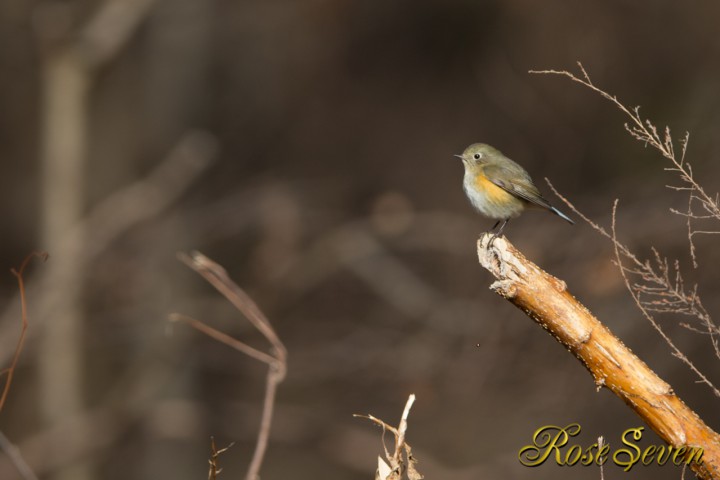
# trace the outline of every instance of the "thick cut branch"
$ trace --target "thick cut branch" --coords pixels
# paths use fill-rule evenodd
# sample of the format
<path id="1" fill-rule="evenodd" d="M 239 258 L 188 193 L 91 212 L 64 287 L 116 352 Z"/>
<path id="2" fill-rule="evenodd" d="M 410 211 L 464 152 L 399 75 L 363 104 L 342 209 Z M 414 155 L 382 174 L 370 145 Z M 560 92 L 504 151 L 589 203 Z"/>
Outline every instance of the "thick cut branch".
<path id="1" fill-rule="evenodd" d="M 497 278 L 490 288 L 514 304 L 550 333 L 582 362 L 591 373 L 598 387 L 606 387 L 625 402 L 664 440 L 674 448 L 702 447 L 703 451 L 702 463 L 691 462 L 690 467 L 702 480 L 720 479 L 720 436 L 709 427 L 675 395 L 671 387 L 660 378 L 569 293 L 564 282 L 550 275 L 528 260 L 502 236 L 490 244 L 491 234 L 484 234 L 478 241 L 479 262 Z"/>

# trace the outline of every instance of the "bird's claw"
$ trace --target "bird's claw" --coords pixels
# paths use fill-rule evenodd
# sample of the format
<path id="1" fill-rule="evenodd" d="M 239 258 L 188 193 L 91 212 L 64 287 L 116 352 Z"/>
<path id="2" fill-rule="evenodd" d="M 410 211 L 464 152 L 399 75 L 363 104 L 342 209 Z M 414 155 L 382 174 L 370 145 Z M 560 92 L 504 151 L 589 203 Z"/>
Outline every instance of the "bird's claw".
<path id="1" fill-rule="evenodd" d="M 487 248 L 492 248 L 493 244 L 500 234 L 500 232 L 497 232 L 493 234 L 489 241 L 487 245 Z"/>

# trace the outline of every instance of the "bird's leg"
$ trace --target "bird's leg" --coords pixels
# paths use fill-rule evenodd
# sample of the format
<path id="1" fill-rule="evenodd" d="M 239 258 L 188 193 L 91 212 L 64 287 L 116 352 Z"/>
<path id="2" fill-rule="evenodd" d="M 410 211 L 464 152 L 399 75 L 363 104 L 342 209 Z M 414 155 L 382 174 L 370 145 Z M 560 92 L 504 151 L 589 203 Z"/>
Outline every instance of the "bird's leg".
<path id="1" fill-rule="evenodd" d="M 488 243 L 488 247 L 491 247 L 497 237 L 502 234 L 503 231 L 510 219 L 509 218 L 502 221 L 502 224 L 499 229 L 492 237 Z M 494 229 L 497 225 L 497 224 L 492 228 Z M 496 222 L 500 224 L 500 221 Z"/>
<path id="2" fill-rule="evenodd" d="M 501 221 L 502 220 L 498 220 L 490 230 L 490 232 L 492 232 L 497 228 Z"/>
<path id="3" fill-rule="evenodd" d="M 501 235 L 506 225 L 509 223 L 510 219 L 509 218 L 504 220 L 497 233 L 496 232 L 496 236 L 497 236 Z"/>

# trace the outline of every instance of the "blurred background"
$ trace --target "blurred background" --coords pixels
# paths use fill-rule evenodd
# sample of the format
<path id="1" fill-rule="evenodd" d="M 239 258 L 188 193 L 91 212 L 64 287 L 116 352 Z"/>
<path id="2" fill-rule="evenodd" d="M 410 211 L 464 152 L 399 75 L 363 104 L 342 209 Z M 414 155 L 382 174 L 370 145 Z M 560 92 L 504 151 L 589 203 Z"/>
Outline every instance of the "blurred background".
<path id="1" fill-rule="evenodd" d="M 0 249 L 0 366 L 8 367 L 21 327 L 16 278 L 11 273 L 33 249 L 49 251 L 48 262 L 33 261 L 27 271 L 29 335 L 0 422 L 0 431 L 19 448 L 35 474 L 42 479 L 206 479 L 211 435 L 220 447 L 236 442 L 220 459 L 224 479 L 243 476 L 253 451 L 264 396 L 265 366 L 181 324 L 168 324 L 169 312 L 185 313 L 267 352 L 266 340 L 217 292 L 176 258 L 177 252 L 197 249 L 224 266 L 266 313 L 289 351 L 287 379 L 279 387 L 269 449 L 261 472 L 264 479 L 372 479 L 382 445 L 380 428 L 352 414 L 369 413 L 396 425 L 409 393 L 417 394 L 407 435 L 425 478 L 600 478 L 597 468 L 523 467 L 516 456 L 540 426 L 581 423 L 580 444 L 591 445 L 600 434 L 615 447 L 623 430 L 643 424 L 618 398 L 596 387 L 585 369 L 524 314 L 487 289 L 493 279 L 476 263 L 475 240 L 494 223 L 475 214 L 462 192 L 462 164 L 452 156 L 474 142 L 488 142 L 526 167 L 548 199 L 568 213 L 546 184 L 544 176 L 592 220 L 608 227 L 613 199 L 619 198 L 618 229 L 621 239 L 644 258 L 655 245 L 663 255 L 679 259 L 688 284 L 697 283 L 709 313 L 720 312 L 717 238 L 697 237 L 698 270 L 690 262 L 685 220 L 668 210 L 686 208 L 688 196 L 665 187 L 679 182 L 663 158 L 625 133 L 622 113 L 598 95 L 564 78 L 529 74 L 528 69 L 572 69 L 581 60 L 595 82 L 676 135 L 692 132 L 687 158 L 709 193 L 720 190 L 720 38 L 717 25 L 720 5 L 713 2 L 550 1 L 148 0 L 0 0 L 0 215 L 4 225 Z M 556 276 L 715 429 L 720 429 L 717 398 L 680 362 L 634 306 L 614 265 L 611 245 L 580 220 L 574 228 L 550 214 L 528 214 L 507 226 L 506 235 L 532 260 Z M 719 363 L 708 337 L 684 329 L 675 315 L 659 318 L 679 347 L 717 384 Z M 634 468 L 633 478 L 680 478 L 680 468 Z M 24 478 L 2 452 L 0 479 Z M 628 475 L 608 465 L 605 475 Z M 660 444 L 650 432 L 642 444 Z"/>

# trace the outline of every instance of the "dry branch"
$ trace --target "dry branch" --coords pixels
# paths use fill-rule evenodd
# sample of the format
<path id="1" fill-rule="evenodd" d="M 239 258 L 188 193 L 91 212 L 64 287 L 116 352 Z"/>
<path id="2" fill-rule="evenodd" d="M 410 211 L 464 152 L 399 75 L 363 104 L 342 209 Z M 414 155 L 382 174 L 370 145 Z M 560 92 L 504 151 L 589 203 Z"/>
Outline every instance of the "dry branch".
<path id="1" fill-rule="evenodd" d="M 582 64 L 578 61 L 581 77 L 566 70 L 532 70 L 528 73 L 557 75 L 564 76 L 594 91 L 614 104 L 631 121 L 625 124 L 625 128 L 631 136 L 644 144 L 655 149 L 673 165 L 663 169 L 678 175 L 681 185 L 666 185 L 669 189 L 688 193 L 688 202 L 687 211 L 683 212 L 675 209 L 669 209 L 673 213 L 686 217 L 690 253 L 694 267 L 699 268 L 694 241 L 694 235 L 719 235 L 720 231 L 716 230 L 701 230 L 694 228 L 692 220 L 712 219 L 720 221 L 720 194 L 713 195 L 708 193 L 695 177 L 692 166 L 685 158 L 689 140 L 689 132 L 679 139 L 680 155 L 676 154 L 675 147 L 669 126 L 659 130 L 654 123 L 640 115 L 640 107 L 629 108 L 614 95 L 608 93 L 595 85 Z M 699 204 L 703 212 L 693 210 L 693 204 Z"/>
<path id="2" fill-rule="evenodd" d="M 219 456 L 230 448 L 232 447 L 233 443 L 223 448 L 218 450 L 215 443 L 214 437 L 211 437 L 211 456 L 209 460 L 208 459 L 209 465 L 208 480 L 217 480 L 217 478 L 222 471 L 222 467 L 219 467 L 218 460 Z"/>
<path id="3" fill-rule="evenodd" d="M 181 253 L 178 258 L 203 277 L 230 301 L 238 310 L 242 312 L 258 331 L 263 334 L 271 345 L 271 354 L 264 353 L 209 326 L 198 320 L 179 314 L 171 314 L 169 320 L 183 322 L 212 338 L 268 365 L 265 394 L 261 422 L 254 453 L 246 474 L 246 480 L 257 480 L 268 444 L 277 388 L 287 373 L 287 350 L 268 319 L 248 294 L 232 281 L 223 267 L 197 251 L 190 256 Z"/>
<path id="4" fill-rule="evenodd" d="M 655 319 L 653 313 L 671 313 L 696 318 L 700 327 L 684 322 L 680 325 L 695 332 L 708 335 L 716 355 L 720 360 L 720 329 L 704 306 L 697 291 L 697 285 L 689 287 L 684 283 L 679 261 L 670 262 L 653 247 L 653 258 L 642 260 L 627 247 L 619 242 L 614 228 L 617 199 L 613 211 L 613 229 L 612 234 L 585 216 L 550 185 L 556 195 L 595 230 L 613 242 L 618 265 L 627 289 L 643 315 L 667 343 L 675 356 L 684 363 L 720 398 L 720 390 L 681 352 Z M 630 121 L 625 124 L 625 128 L 633 138 L 658 151 L 672 165 L 663 169 L 676 175 L 681 185 L 665 185 L 673 191 L 688 192 L 687 212 L 670 209 L 671 212 L 685 217 L 691 258 L 694 267 L 699 268 L 694 241 L 694 235 L 713 235 L 720 234 L 719 230 L 700 230 L 695 227 L 695 220 L 720 220 L 720 196 L 709 194 L 695 177 L 692 166 L 686 159 L 689 137 L 688 133 L 674 142 L 669 127 L 659 128 L 649 119 L 640 115 L 639 107 L 629 108 L 615 96 L 596 86 L 582 64 L 578 62 L 580 75 L 564 70 L 554 70 L 530 71 L 530 73 L 558 75 L 566 77 L 597 93 L 615 105 Z M 675 143 L 680 147 L 680 154 L 676 153 Z M 702 212 L 693 209 L 698 203 Z"/>
<path id="5" fill-rule="evenodd" d="M 0 411 L 2 411 L 6 401 L 18 362 L 21 353 L 23 349 L 26 334 L 28 326 L 27 311 L 27 307 L 25 295 L 25 284 L 23 276 L 25 269 L 32 258 L 37 257 L 41 258 L 45 261 L 49 255 L 44 252 L 31 252 L 24 260 L 18 269 L 10 270 L 17 279 L 18 283 L 21 307 L 21 331 L 16 346 L 12 361 L 10 366 L 2 372 L 6 377 L 5 384 L 0 395 Z M 29 466 L 17 447 L 0 431 L 0 451 L 4 452 L 12 464 L 24 480 L 37 480 L 37 477 Z"/>
<path id="6" fill-rule="evenodd" d="M 20 298 L 21 310 L 21 331 L 18 339 L 10 366 L 0 374 L 0 376 L 6 375 L 5 384 L 0 395 L 0 412 L 3 409 L 14 375 L 17 364 L 24 345 L 26 333 L 28 327 L 27 306 L 25 296 L 25 284 L 23 276 L 26 267 L 31 259 L 35 257 L 39 257 L 45 261 L 49 255 L 44 252 L 31 252 L 24 260 L 18 269 L 10 270 L 17 279 Z"/>
<path id="7" fill-rule="evenodd" d="M 703 305 L 697 293 L 697 285 L 688 291 L 684 288 L 677 261 L 675 263 L 674 279 L 670 278 L 667 259 L 660 256 L 654 248 L 655 262 L 640 259 L 625 245 L 618 240 L 615 226 L 618 200 L 613 204 L 611 232 L 606 231 L 603 227 L 594 222 L 581 212 L 548 181 L 550 188 L 569 208 L 592 227 L 596 231 L 613 243 L 615 254 L 615 263 L 619 267 L 625 286 L 641 312 L 668 345 L 674 356 L 687 365 L 703 384 L 707 385 L 716 396 L 720 398 L 720 391 L 675 344 L 651 313 L 661 311 L 694 316 L 701 320 L 705 333 L 690 326 L 691 330 L 709 334 L 717 356 L 720 358 L 720 347 L 718 343 L 717 336 L 720 331 Z M 660 300 L 653 300 L 654 296 Z"/>
<path id="8" fill-rule="evenodd" d="M 502 236 L 489 245 L 491 235 L 483 234 L 478 241 L 478 253 L 480 264 L 492 273 L 497 279 L 490 288 L 522 310 L 574 354 L 591 373 L 598 388 L 605 386 L 619 397 L 641 417 L 662 439 L 675 448 L 701 447 L 704 451 L 702 463 L 691 462 L 691 468 L 701 479 L 720 479 L 720 436 L 709 427 L 675 395 L 671 387 L 660 378 L 569 293 L 564 282 L 550 275 L 528 260 Z"/>
<path id="9" fill-rule="evenodd" d="M 44 252 L 31 252 L 24 260 L 19 268 L 10 270 L 17 279 L 21 303 L 22 314 L 21 315 L 21 331 L 10 366 L 2 372 L 6 377 L 5 384 L 0 395 L 0 411 L 2 411 L 10 389 L 17 364 L 24 345 L 26 333 L 28 328 L 27 309 L 25 294 L 25 287 L 23 275 L 25 269 L 32 258 L 39 257 L 46 261 L 48 255 Z M 17 447 L 0 431 L 0 451 L 4 452 L 23 479 L 30 480 L 37 480 L 37 477 L 27 463 Z"/>
<path id="10" fill-rule="evenodd" d="M 371 415 L 363 415 L 355 414 L 354 417 L 365 418 L 370 420 L 383 428 L 383 435 L 386 431 L 390 431 L 395 437 L 395 446 L 392 455 L 388 450 L 384 442 L 384 434 L 383 437 L 383 444 L 386 460 L 378 455 L 378 467 L 375 477 L 376 480 L 401 480 L 406 477 L 409 480 L 421 480 L 424 478 L 415 467 L 417 461 L 413 455 L 410 445 L 406 442 L 405 437 L 408 426 L 408 417 L 413 404 L 416 398 L 414 394 L 411 394 L 407 401 L 398 427 L 396 428 L 377 418 Z M 405 457 L 402 456 L 404 451 Z"/>

